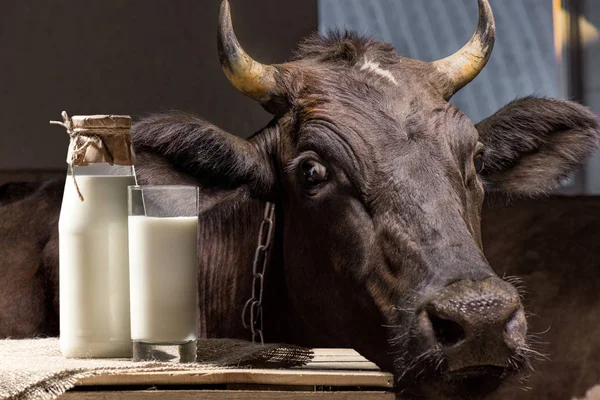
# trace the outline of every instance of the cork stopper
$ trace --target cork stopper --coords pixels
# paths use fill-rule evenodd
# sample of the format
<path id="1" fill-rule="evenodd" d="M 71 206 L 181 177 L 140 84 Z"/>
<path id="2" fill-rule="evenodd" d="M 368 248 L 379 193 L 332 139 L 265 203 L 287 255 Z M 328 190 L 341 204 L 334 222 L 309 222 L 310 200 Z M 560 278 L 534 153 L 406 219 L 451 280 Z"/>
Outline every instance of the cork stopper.
<path id="1" fill-rule="evenodd" d="M 95 115 L 70 117 L 64 110 L 62 113 L 63 121 L 50 121 L 50 123 L 65 127 L 70 138 L 70 142 L 67 157 L 67 162 L 70 166 L 76 189 L 80 199 L 84 200 L 76 184 L 74 166 L 85 166 L 97 163 L 107 163 L 111 165 L 133 166 L 135 158 L 131 141 L 131 117 L 119 115 Z"/>

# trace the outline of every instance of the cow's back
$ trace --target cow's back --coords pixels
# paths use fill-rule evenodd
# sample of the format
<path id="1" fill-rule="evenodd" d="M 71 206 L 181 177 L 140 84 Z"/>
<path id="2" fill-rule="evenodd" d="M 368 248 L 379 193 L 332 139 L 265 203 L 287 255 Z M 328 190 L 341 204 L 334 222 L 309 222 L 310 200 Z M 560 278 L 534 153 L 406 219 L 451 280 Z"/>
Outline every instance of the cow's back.
<path id="1" fill-rule="evenodd" d="M 539 334 L 534 340 L 548 344 L 534 344 L 534 348 L 548 355 L 549 361 L 535 363 L 536 373 L 532 373 L 527 386 L 532 386 L 532 391 L 525 396 L 532 399 L 569 399 L 576 396 L 581 398 L 586 390 L 600 381 L 600 197 L 552 197 L 547 199 L 520 201 L 508 207 L 499 204 L 485 205 L 483 214 L 482 229 L 485 252 L 492 266 L 499 275 L 516 276 L 522 278 L 525 291 L 524 305 L 529 314 L 530 333 Z"/>
<path id="2" fill-rule="evenodd" d="M 1 282 L 0 299 L 0 337 L 9 337 L 16 338 L 49 335 L 58 336 L 58 246 L 58 220 L 64 184 L 64 180 L 53 181 L 8 183 L 0 186 L 0 278 Z"/>

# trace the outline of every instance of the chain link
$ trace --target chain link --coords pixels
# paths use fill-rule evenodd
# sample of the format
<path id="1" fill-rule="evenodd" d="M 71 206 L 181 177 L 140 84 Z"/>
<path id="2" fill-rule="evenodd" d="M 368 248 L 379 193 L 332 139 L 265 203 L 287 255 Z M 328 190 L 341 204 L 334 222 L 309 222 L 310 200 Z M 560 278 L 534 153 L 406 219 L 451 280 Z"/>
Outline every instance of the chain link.
<path id="1" fill-rule="evenodd" d="M 258 244 L 255 250 L 252 269 L 253 274 L 252 291 L 251 296 L 244 305 L 242 313 L 242 323 L 245 329 L 251 331 L 252 343 L 256 343 L 257 339 L 264 345 L 263 326 L 263 317 L 262 304 L 264 288 L 264 280 L 268 259 L 268 255 L 273 236 L 275 204 L 267 202 L 265 206 L 264 215 L 259 229 Z M 249 323 L 247 321 L 249 316 Z"/>

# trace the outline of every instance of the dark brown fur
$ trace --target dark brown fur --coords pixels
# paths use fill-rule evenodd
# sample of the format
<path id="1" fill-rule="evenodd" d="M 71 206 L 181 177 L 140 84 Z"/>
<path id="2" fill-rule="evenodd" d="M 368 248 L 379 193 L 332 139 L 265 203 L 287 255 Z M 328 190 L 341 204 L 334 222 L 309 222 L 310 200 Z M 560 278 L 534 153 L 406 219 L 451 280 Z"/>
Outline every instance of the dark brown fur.
<path id="1" fill-rule="evenodd" d="M 531 331 L 536 333 L 536 350 L 546 355 L 547 359 L 536 363 L 527 380 L 513 384 L 532 388 L 521 397 L 534 400 L 583 398 L 586 390 L 600 383 L 600 259 L 598 255 L 600 224 L 600 197 L 553 197 L 548 199 L 524 200 L 509 206 L 497 201 L 490 202 L 483 210 L 483 240 L 487 257 L 500 276 L 518 276 L 523 289 L 525 309 L 530 313 L 529 322 Z M 503 399 L 513 398 L 518 389 L 511 385 L 506 386 L 507 391 L 502 391 L 494 398 Z"/>
<path id="2" fill-rule="evenodd" d="M 42 183 L 11 183 L 0 186 L 0 230 L 2 237 L 0 248 L 0 337 L 11 337 L 18 338 L 36 336 L 58 336 L 58 244 L 57 229 L 60 205 L 64 183 L 59 181 Z"/>
<path id="3" fill-rule="evenodd" d="M 513 101 L 489 118 L 476 125 L 481 139 L 486 145 L 485 154 L 486 167 L 484 177 L 491 191 L 509 192 L 515 195 L 531 196 L 538 194 L 546 194 L 548 190 L 557 188 L 563 179 L 567 178 L 568 172 L 578 168 L 593 148 L 597 147 L 597 117 L 591 112 L 574 103 L 564 102 L 557 100 L 526 97 Z M 542 175 L 536 172 L 541 170 L 549 171 L 553 173 Z"/>

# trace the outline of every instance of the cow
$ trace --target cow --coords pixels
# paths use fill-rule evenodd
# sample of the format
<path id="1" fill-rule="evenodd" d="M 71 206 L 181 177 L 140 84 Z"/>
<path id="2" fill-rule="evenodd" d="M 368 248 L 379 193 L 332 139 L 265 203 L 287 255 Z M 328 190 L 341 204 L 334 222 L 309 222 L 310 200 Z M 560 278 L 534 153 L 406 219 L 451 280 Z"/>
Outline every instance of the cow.
<path id="1" fill-rule="evenodd" d="M 474 35 L 460 51 L 442 60 L 427 62 L 400 57 L 390 45 L 346 31 L 305 39 L 293 61 L 269 66 L 252 59 L 241 47 L 233 31 L 229 2 L 222 0 L 218 32 L 219 57 L 227 78 L 239 91 L 260 103 L 273 117 L 270 123 L 247 140 L 234 136 L 196 116 L 176 112 L 149 116 L 135 124 L 131 133 L 137 154 L 136 166 L 140 184 L 199 184 L 201 204 L 199 223 L 199 320 L 201 337 L 249 338 L 241 323 L 242 309 L 252 290 L 252 265 L 266 201 L 275 204 L 275 231 L 264 284 L 263 310 L 265 339 L 313 347 L 351 347 L 395 375 L 396 388 L 403 398 L 480 399 L 531 366 L 539 354 L 530 338 L 521 295 L 512 280 L 497 276 L 483 254 L 480 219 L 484 193 L 513 197 L 534 197 L 550 192 L 583 163 L 596 146 L 600 122 L 587 108 L 571 102 L 531 97 L 517 99 L 476 125 L 448 101 L 481 71 L 492 53 L 496 27 L 488 0 L 479 0 L 479 20 Z M 63 181 L 36 184 L 7 184 L 0 189 L 0 209 L 3 282 L 0 298 L 0 336 L 24 337 L 40 334 L 56 335 L 58 315 L 57 223 Z"/>

